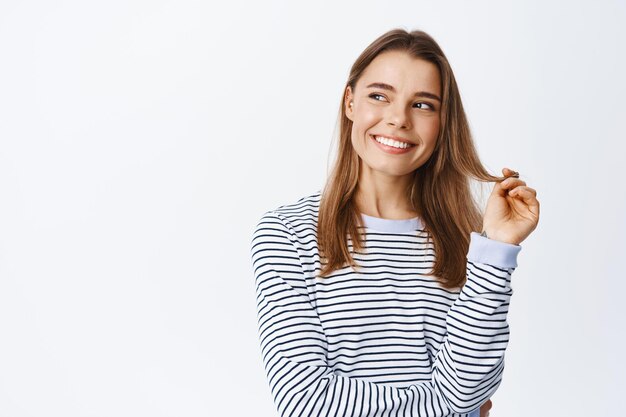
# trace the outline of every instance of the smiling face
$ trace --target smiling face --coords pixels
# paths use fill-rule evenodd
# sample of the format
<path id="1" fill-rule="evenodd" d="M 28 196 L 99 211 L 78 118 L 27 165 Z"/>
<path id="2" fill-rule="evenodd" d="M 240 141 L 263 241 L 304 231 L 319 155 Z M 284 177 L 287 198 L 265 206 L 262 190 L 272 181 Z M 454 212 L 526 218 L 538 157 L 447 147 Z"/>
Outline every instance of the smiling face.
<path id="1" fill-rule="evenodd" d="M 367 175 L 407 176 L 426 162 L 433 153 L 440 127 L 441 91 L 439 71 L 434 64 L 422 59 L 415 58 L 403 51 L 385 51 L 378 55 L 365 69 L 356 83 L 354 91 L 348 86 L 346 92 L 346 116 L 352 121 L 351 142 L 362 162 L 362 170 L 368 170 Z"/>

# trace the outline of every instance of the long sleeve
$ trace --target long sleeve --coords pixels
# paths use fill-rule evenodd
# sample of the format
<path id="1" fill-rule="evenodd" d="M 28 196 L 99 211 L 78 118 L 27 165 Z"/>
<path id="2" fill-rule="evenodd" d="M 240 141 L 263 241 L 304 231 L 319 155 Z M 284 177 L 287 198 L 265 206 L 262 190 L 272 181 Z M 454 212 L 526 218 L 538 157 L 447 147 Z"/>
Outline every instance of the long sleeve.
<path id="1" fill-rule="evenodd" d="M 457 411 L 467 411 L 467 405 L 482 404 L 494 394 L 501 382 L 504 368 L 504 355 L 509 339 L 509 327 L 507 321 L 508 308 L 513 291 L 511 287 L 511 275 L 517 265 L 516 258 L 522 246 L 500 242 L 483 237 L 472 231 L 470 238 L 470 245 L 467 257 L 467 281 L 448 313 L 446 321 L 447 332 L 437 359 L 439 372 L 434 372 L 433 379 L 448 400 L 451 408 Z M 481 368 L 483 372 L 476 372 L 477 367 Z"/>
<path id="2" fill-rule="evenodd" d="M 265 213 L 257 225 L 251 243 L 251 255 L 256 287 L 258 324 L 261 352 L 274 403 L 281 417 L 292 416 L 326 416 L 365 417 L 382 415 L 428 417 L 463 416 L 476 409 L 494 393 L 500 383 L 504 364 L 503 358 L 509 335 L 506 316 L 511 295 L 510 280 L 519 246 L 492 241 L 485 242 L 483 237 L 473 234 L 467 264 L 468 280 L 449 311 L 446 322 L 446 332 L 432 370 L 432 379 L 401 388 L 371 382 L 365 379 L 338 375 L 328 364 L 328 343 L 321 320 L 309 297 L 296 235 L 286 219 L 279 213 L 270 211 Z M 313 245 L 311 241 L 302 245 Z"/>

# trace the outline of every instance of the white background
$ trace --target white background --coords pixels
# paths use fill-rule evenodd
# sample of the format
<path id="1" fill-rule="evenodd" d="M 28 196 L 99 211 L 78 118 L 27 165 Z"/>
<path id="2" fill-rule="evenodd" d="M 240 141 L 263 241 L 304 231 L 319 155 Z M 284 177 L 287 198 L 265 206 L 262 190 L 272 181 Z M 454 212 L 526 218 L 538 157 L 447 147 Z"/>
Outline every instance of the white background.
<path id="1" fill-rule="evenodd" d="M 494 396 L 491 417 L 623 415 L 625 316 L 624 312 L 626 236 L 624 174 L 618 167 L 624 162 L 626 4 L 619 1 L 432 2 L 410 1 L 279 2 L 255 1 L 217 5 L 204 1 L 4 1 L 0 5 L 0 416 L 275 416 L 258 346 L 253 278 L 248 251 L 252 230 L 263 212 L 317 191 L 325 182 L 338 109 L 349 68 L 360 52 L 379 35 L 395 27 L 426 30 L 440 43 L 454 70 L 480 155 L 492 174 L 511 166 L 537 191 L 541 206 L 540 226 L 522 245 L 509 315 L 511 333 L 503 384 Z"/>

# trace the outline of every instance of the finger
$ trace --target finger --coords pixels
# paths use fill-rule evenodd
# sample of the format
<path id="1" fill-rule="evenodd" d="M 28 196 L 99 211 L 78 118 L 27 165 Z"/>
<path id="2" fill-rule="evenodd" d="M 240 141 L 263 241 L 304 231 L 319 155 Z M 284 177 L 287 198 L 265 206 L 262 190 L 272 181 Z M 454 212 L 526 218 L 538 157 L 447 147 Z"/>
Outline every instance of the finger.
<path id="1" fill-rule="evenodd" d="M 496 182 L 494 188 L 493 193 L 494 193 L 502 197 L 506 196 L 510 189 L 514 188 L 514 187 L 527 184 L 518 178 L 510 177 L 500 182 Z"/>
<path id="2" fill-rule="evenodd" d="M 525 181 L 522 180 L 515 177 L 510 177 L 500 182 L 501 186 L 506 189 L 511 189 L 517 186 L 523 185 L 523 186 L 527 185 Z"/>
<path id="3" fill-rule="evenodd" d="M 539 214 L 539 209 L 540 209 L 538 200 L 536 198 L 536 191 L 529 187 L 521 186 L 514 189 L 508 195 L 523 201 L 527 205 L 529 210 L 534 214 L 538 216 Z"/>
<path id="4" fill-rule="evenodd" d="M 509 177 L 513 176 L 514 177 L 519 178 L 519 174 L 518 172 L 511 169 L 505 167 L 505 168 L 502 169 L 502 171 L 505 177 Z"/>
<path id="5" fill-rule="evenodd" d="M 483 409 L 487 411 L 491 409 L 492 407 L 492 402 L 489 398 L 481 407 L 481 409 Z"/>
<path id="6" fill-rule="evenodd" d="M 537 193 L 538 192 L 534 189 L 530 187 L 523 185 L 521 185 L 509 190 L 509 196 L 514 196 L 518 195 L 523 192 L 525 193 L 529 193 L 534 197 L 536 197 Z"/>
<path id="7" fill-rule="evenodd" d="M 488 415 L 489 411 L 492 407 L 492 403 L 490 399 L 487 400 L 487 401 L 480 406 L 480 416 L 484 416 Z"/>

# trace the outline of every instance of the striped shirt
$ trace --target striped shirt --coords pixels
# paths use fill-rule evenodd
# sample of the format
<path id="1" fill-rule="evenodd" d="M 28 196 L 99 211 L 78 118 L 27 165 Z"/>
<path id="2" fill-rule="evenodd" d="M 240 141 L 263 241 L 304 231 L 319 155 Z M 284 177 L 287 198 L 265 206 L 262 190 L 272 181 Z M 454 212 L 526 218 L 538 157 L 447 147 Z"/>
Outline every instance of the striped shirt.
<path id="1" fill-rule="evenodd" d="M 466 265 L 467 281 L 461 289 L 443 289 L 429 273 L 435 260 L 434 246 L 420 219 L 393 220 L 361 215 L 364 225 L 357 230 L 365 239 L 365 252 L 352 255 L 360 268 L 345 267 L 324 278 L 317 277 L 321 267 L 316 235 L 321 190 L 292 203 L 264 213 L 255 228 L 251 242 L 251 255 L 256 289 L 258 326 L 261 354 L 275 406 L 281 416 L 478 416 L 478 408 L 493 395 L 501 382 L 504 365 L 504 355 L 509 339 L 509 327 L 506 319 L 512 294 L 511 279 L 521 246 L 488 239 L 472 231 Z M 348 247 L 352 251 L 352 243 L 348 236 Z"/>

